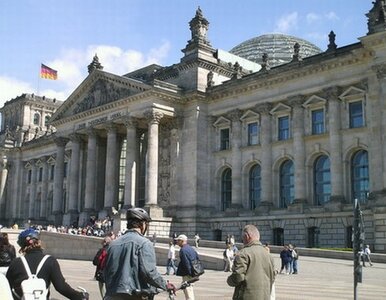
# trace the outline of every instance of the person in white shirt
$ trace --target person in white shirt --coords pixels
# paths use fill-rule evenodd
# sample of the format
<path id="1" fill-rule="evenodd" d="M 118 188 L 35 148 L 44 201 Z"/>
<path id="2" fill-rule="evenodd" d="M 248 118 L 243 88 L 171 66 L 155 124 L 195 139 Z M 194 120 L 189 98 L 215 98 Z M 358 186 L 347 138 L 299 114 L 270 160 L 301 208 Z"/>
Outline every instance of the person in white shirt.
<path id="1" fill-rule="evenodd" d="M 175 247 L 173 243 L 174 242 L 169 242 L 169 246 L 168 257 L 166 269 L 166 275 L 169 275 L 170 273 L 170 269 L 172 268 L 174 272 L 173 274 L 175 275 L 177 270 L 177 268 L 175 264 L 175 259 L 176 261 L 175 254 Z"/>
<path id="2" fill-rule="evenodd" d="M 371 267 L 374 264 L 372 264 L 370 256 L 371 252 L 369 245 L 366 245 L 366 246 L 363 252 L 362 257 L 363 266 L 367 266 L 365 264 L 366 259 L 369 263 Z"/>
<path id="3" fill-rule="evenodd" d="M 228 244 L 226 249 L 224 252 L 224 262 L 225 260 L 224 272 L 228 272 L 232 271 L 233 262 L 234 256 L 234 252 L 232 248 L 231 244 Z"/>

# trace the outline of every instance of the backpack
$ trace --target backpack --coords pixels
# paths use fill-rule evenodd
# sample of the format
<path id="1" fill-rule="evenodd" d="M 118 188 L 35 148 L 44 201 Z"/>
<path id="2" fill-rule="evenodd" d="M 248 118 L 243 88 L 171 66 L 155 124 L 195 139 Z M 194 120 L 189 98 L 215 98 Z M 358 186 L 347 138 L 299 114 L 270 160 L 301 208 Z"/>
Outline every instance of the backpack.
<path id="1" fill-rule="evenodd" d="M 43 265 L 49 256 L 50 255 L 45 255 L 37 267 L 36 274 L 32 274 L 28 264 L 24 256 L 21 257 L 23 264 L 28 275 L 28 278 L 21 282 L 21 286 L 23 294 L 20 300 L 46 300 L 49 289 L 47 289 L 45 280 L 37 277 L 37 275 L 41 269 Z"/>
<path id="2" fill-rule="evenodd" d="M 12 260 L 10 253 L 6 250 L 0 252 L 0 267 L 4 267 L 9 266 Z"/>

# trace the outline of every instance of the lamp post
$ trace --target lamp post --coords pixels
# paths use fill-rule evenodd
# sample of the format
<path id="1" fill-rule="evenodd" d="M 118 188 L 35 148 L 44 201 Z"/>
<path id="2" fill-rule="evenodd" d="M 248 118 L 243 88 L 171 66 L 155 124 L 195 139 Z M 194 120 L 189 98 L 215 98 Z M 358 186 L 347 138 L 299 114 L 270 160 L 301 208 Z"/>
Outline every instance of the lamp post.
<path id="1" fill-rule="evenodd" d="M 362 267 L 360 263 L 361 255 L 362 250 L 363 252 L 364 236 L 364 228 L 363 217 L 362 213 L 358 199 L 354 199 L 354 214 L 353 233 L 353 237 L 354 271 L 354 300 L 357 300 L 357 285 L 362 282 Z"/>

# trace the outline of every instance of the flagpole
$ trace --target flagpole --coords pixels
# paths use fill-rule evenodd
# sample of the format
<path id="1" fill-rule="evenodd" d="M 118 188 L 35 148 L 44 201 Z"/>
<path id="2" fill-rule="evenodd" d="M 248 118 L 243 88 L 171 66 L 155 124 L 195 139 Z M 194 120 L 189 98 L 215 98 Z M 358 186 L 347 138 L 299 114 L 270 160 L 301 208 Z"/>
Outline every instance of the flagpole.
<path id="1" fill-rule="evenodd" d="M 38 77 L 37 92 L 36 94 L 39 95 L 40 89 L 40 75 L 41 69 L 40 71 L 41 68 L 41 64 L 39 67 Z"/>

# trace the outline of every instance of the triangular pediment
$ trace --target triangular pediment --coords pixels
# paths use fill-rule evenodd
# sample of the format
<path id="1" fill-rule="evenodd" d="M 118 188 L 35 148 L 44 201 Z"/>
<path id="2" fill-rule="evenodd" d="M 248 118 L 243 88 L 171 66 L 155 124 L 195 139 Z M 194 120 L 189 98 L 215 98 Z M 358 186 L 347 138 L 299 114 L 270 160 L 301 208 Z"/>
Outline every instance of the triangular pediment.
<path id="1" fill-rule="evenodd" d="M 222 117 L 220 117 L 214 122 L 213 126 L 217 127 L 218 128 L 222 127 L 226 127 L 230 126 L 231 122 L 230 120 L 226 118 L 221 116 Z"/>
<path id="2" fill-rule="evenodd" d="M 365 95 L 365 90 L 352 86 L 351 86 L 342 93 L 339 97 L 342 100 L 349 100 L 361 98 Z"/>
<path id="3" fill-rule="evenodd" d="M 259 116 L 259 114 L 251 110 L 246 111 L 241 117 L 240 120 L 243 121 L 254 120 L 258 120 Z"/>
<path id="4" fill-rule="evenodd" d="M 278 103 L 270 112 L 270 114 L 274 114 L 287 113 L 291 111 L 291 107 L 286 105 L 282 103 Z"/>
<path id="5" fill-rule="evenodd" d="M 86 112 L 102 106 L 105 106 L 112 103 L 149 90 L 151 87 L 137 80 L 121 76 L 116 75 L 99 70 L 94 70 L 78 87 L 69 97 L 50 119 L 54 122 L 60 119 L 72 116 Z"/>
<path id="6" fill-rule="evenodd" d="M 303 107 L 307 108 L 310 107 L 324 106 L 326 102 L 326 99 L 320 97 L 315 95 L 313 95 L 309 98 L 303 103 Z"/>

